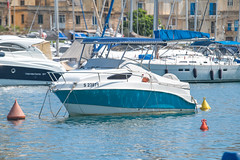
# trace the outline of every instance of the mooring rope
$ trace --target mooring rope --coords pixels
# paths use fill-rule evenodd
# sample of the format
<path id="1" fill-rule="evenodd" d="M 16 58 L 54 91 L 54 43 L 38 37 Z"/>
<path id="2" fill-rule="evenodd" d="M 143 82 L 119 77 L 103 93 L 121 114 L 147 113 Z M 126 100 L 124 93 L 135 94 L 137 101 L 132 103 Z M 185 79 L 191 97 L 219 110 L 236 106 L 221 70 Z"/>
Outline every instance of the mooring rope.
<path id="1" fill-rule="evenodd" d="M 75 82 L 74 82 L 72 87 L 66 98 L 63 102 L 63 103 L 58 111 L 54 117 L 58 117 L 57 116 L 61 110 L 62 108 L 65 104 L 70 95 L 75 87 L 77 83 Z"/>
<path id="2" fill-rule="evenodd" d="M 39 113 L 38 118 L 41 119 L 41 114 L 46 100 L 46 98 L 50 90 L 50 86 L 45 95 L 45 96 L 42 106 Z"/>

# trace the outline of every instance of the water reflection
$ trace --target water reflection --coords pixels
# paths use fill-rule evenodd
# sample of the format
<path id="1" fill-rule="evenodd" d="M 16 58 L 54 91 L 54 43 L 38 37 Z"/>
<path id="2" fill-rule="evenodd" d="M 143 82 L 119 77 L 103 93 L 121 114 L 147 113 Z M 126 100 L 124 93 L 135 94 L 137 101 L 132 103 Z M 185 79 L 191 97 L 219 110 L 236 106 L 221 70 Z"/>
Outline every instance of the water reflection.
<path id="1" fill-rule="evenodd" d="M 182 113 L 184 114 L 176 113 L 169 113 L 167 114 L 130 114 L 112 115 L 103 115 L 85 116 L 78 116 L 70 117 L 57 121 L 58 124 L 63 123 L 76 125 L 81 124 L 98 124 L 103 123 L 116 122 L 121 123 L 125 121 L 138 120 L 145 121 L 143 120 L 148 120 L 161 119 L 170 118 L 175 119 L 179 117 L 184 117 L 195 116 L 196 113 Z"/>

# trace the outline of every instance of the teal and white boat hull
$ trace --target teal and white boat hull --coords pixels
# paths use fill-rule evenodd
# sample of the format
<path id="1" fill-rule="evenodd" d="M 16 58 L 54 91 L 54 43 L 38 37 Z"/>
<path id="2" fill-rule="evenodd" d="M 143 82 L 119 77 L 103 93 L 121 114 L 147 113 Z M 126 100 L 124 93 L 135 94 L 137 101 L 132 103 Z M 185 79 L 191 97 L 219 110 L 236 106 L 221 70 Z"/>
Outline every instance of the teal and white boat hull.
<path id="1" fill-rule="evenodd" d="M 92 89 L 88 90 L 73 90 L 69 96 L 68 96 L 69 92 L 68 90 L 59 90 L 55 92 L 55 93 L 63 103 L 65 102 L 65 106 L 68 112 L 71 116 L 89 114 L 112 114 L 131 113 L 154 112 L 195 112 L 196 105 L 194 101 L 190 102 L 181 97 L 177 96 L 173 94 L 155 91 L 138 90 L 126 89 Z M 69 98 L 65 101 L 67 95 Z"/>

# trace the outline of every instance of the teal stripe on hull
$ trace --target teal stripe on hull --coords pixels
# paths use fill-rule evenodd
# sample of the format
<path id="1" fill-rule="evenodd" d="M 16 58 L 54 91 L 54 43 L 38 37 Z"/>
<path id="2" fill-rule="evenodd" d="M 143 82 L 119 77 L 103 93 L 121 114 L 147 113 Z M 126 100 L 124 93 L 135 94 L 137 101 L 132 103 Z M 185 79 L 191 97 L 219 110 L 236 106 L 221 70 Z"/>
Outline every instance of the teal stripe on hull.
<path id="1" fill-rule="evenodd" d="M 179 97 L 175 95 L 161 92 L 157 92 L 140 90 L 136 90 L 118 89 L 119 90 L 114 89 L 110 90 L 111 89 L 105 89 L 101 90 L 73 90 L 69 97 L 66 101 L 66 103 L 75 104 L 85 104 L 90 105 L 107 106 L 111 107 L 132 108 L 136 108 L 159 109 L 195 109 L 195 104 L 191 103 L 190 103 Z M 63 90 L 58 90 L 54 92 L 63 103 L 65 99 L 69 93 L 69 91 Z"/>

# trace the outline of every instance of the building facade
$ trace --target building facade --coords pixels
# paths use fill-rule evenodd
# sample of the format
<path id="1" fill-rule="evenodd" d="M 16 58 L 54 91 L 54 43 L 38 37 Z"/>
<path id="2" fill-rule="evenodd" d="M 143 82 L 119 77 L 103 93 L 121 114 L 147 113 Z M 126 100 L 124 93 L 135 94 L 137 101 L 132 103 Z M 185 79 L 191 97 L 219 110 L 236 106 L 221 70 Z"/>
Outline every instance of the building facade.
<path id="1" fill-rule="evenodd" d="M 159 13 L 158 17 L 161 21 L 161 25 L 166 29 L 172 29 L 193 30 L 210 33 L 211 37 L 216 37 L 216 40 L 235 40 L 238 36 L 239 0 L 158 0 Z M 11 18 L 10 16 L 11 25 L 14 25 L 26 30 L 37 31 L 41 29 L 46 30 L 50 30 L 55 27 L 54 18 L 54 0 L 11 0 Z M 82 5 L 81 7 L 80 0 L 74 0 L 74 15 L 75 13 L 74 22 L 76 31 L 80 31 L 88 29 L 97 29 L 97 14 L 94 9 L 93 0 L 82 0 Z M 73 15 L 72 0 L 59 0 L 59 27 L 62 32 L 67 32 L 73 29 Z M 116 30 L 121 12 L 121 3 L 126 1 L 126 7 L 124 13 L 127 18 L 126 14 L 130 12 L 130 0 L 115 0 L 111 14 L 109 25 L 114 30 Z M 154 15 L 154 0 L 133 0 L 133 10 L 141 8 L 147 11 L 147 14 Z M 103 12 L 101 21 L 102 25 L 105 21 L 110 6 L 111 0 L 107 0 L 103 8 L 103 4 L 104 0 L 95 0 L 96 7 L 99 15 L 103 9 Z M 0 0 L 0 23 L 3 27 L 8 25 L 8 17 L 7 0 Z"/>
<path id="2" fill-rule="evenodd" d="M 54 5 L 54 0 L 11 0 L 11 24 L 17 26 L 26 30 L 36 31 L 43 30 L 50 30 L 56 27 L 54 22 L 55 18 Z M 96 13 L 94 9 L 92 0 L 82 0 L 82 6 L 81 8 L 80 0 L 74 0 L 74 8 L 72 5 L 72 0 L 58 0 L 59 20 L 59 29 L 63 32 L 67 32 L 73 29 L 73 10 L 74 12 L 74 17 L 75 31 L 80 31 L 88 29 L 97 29 L 97 20 Z M 113 6 L 109 26 L 115 30 L 117 27 L 118 22 L 121 12 L 121 0 L 116 0 Z M 97 11 L 100 17 L 100 14 L 103 9 L 102 19 L 101 20 L 103 25 L 107 16 L 111 1 L 107 0 L 102 10 L 104 0 L 95 0 Z M 83 7 L 84 15 L 83 17 L 82 7 Z"/>
<path id="3" fill-rule="evenodd" d="M 218 40 L 233 40 L 235 41 L 238 36 L 238 29 L 239 9 L 240 11 L 239 4 L 239 0 L 158 0 L 159 6 L 159 16 L 158 16 L 161 21 L 161 25 L 166 29 L 176 29 L 198 31 L 209 33 L 211 37 L 215 37 L 217 41 Z M 145 8 L 149 14 L 154 14 L 153 12 L 154 4 L 154 0 L 145 0 L 144 4 Z M 194 15 L 196 10 L 196 16 Z"/>

